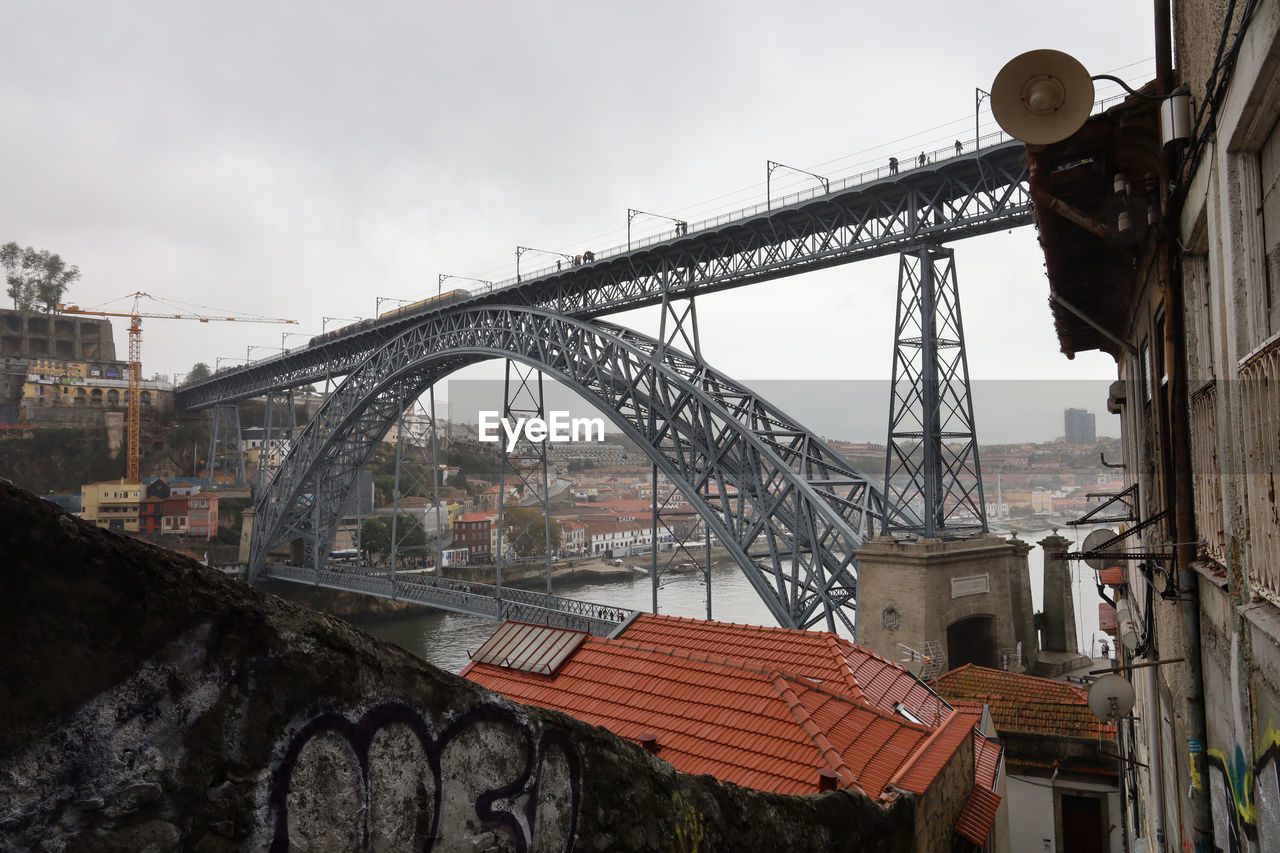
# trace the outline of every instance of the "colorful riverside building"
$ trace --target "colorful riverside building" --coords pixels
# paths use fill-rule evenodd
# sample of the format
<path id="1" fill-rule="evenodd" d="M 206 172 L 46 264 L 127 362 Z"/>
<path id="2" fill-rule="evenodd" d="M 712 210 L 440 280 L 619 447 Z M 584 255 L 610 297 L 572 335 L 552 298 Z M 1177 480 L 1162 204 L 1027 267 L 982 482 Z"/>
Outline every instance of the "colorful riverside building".
<path id="1" fill-rule="evenodd" d="M 139 532 L 139 511 L 142 489 L 140 483 L 130 483 L 122 479 L 86 484 L 81 487 L 81 518 L 104 528 L 125 532 Z"/>
<path id="2" fill-rule="evenodd" d="M 641 613 L 610 639 L 557 628 L 507 622 L 475 653 L 462 675 L 515 701 L 562 711 L 641 745 L 682 772 L 711 775 L 724 782 L 776 793 L 798 795 L 838 788 L 888 807 L 904 796 L 914 797 L 915 850 L 1010 850 L 1003 823 L 1000 747 L 977 729 L 983 714 L 954 708 L 906 670 L 831 633 L 730 624 Z"/>

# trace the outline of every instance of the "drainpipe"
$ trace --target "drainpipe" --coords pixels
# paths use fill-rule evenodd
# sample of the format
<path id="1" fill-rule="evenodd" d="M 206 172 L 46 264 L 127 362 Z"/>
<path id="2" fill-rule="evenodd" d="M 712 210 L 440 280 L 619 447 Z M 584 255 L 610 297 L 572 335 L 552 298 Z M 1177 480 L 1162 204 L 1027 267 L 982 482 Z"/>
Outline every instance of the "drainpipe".
<path id="1" fill-rule="evenodd" d="M 1185 701 L 1189 769 L 1192 779 L 1201 783 L 1189 786 L 1193 820 L 1193 842 L 1197 849 L 1208 849 L 1213 829 L 1205 782 L 1207 778 L 1204 756 L 1207 747 L 1206 734 L 1200 624 L 1199 574 L 1191 567 L 1195 560 L 1197 536 L 1192 489 L 1192 477 L 1181 267 L 1174 264 L 1174 241 L 1168 241 L 1168 253 L 1161 259 L 1166 298 L 1165 357 L 1169 373 L 1168 412 L 1170 432 L 1169 459 L 1173 482 L 1173 523 L 1171 532 L 1176 554 L 1183 654 L 1186 660 L 1187 686 Z"/>
<path id="2" fill-rule="evenodd" d="M 1210 848 L 1213 826 L 1206 788 L 1207 778 L 1204 756 L 1207 748 L 1200 624 L 1199 578 L 1191 564 L 1195 561 L 1197 536 L 1192 489 L 1192 474 L 1182 272 L 1174 240 L 1166 239 L 1160 269 L 1164 285 L 1166 309 L 1165 356 L 1169 379 L 1168 398 L 1168 422 L 1170 437 L 1169 469 L 1174 483 L 1172 536 L 1177 562 L 1182 643 L 1188 683 L 1185 704 L 1187 727 L 1189 772 L 1201 784 L 1189 786 L 1193 824 L 1192 842 L 1197 850 Z M 1154 33 L 1158 95 L 1167 95 L 1173 88 L 1171 0 L 1154 0 Z M 1166 209 L 1164 226 L 1172 237 L 1178 211 Z M 1172 156 L 1166 152 L 1163 159 L 1164 186 L 1174 167 Z M 1170 201 L 1166 190 L 1163 201 Z"/>

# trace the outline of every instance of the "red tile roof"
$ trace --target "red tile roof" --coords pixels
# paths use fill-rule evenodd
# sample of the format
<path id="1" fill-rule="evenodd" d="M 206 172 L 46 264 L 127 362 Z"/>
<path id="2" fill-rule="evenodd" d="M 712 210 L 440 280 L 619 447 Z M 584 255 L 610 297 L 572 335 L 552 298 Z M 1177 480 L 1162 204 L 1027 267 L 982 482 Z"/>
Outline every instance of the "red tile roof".
<path id="1" fill-rule="evenodd" d="M 682 772 L 710 774 L 736 784 L 790 795 L 815 792 L 820 769 L 835 771 L 842 787 L 857 788 L 875 799 L 893 779 L 905 790 L 923 793 L 972 728 L 972 721 L 948 708 L 917 681 L 913 687 L 881 670 L 898 668 L 830 634 L 641 615 L 619 639 L 589 637 L 549 676 L 472 660 L 463 675 L 516 701 L 557 709 L 636 741 L 642 733 L 656 733 L 661 756 Z M 911 723 L 891 710 L 894 696 L 917 701 L 920 691 L 929 697 L 938 728 Z"/>
<path id="2" fill-rule="evenodd" d="M 826 632 L 747 625 L 647 614 L 641 614 L 627 627 L 623 638 L 629 642 L 718 658 L 723 660 L 764 664 L 810 679 L 829 689 L 848 692 L 855 697 L 891 714 L 899 702 L 929 726 L 945 716 L 947 708 L 935 693 L 905 669 L 836 635 Z"/>
<path id="3" fill-rule="evenodd" d="M 955 832 L 975 845 L 984 846 L 1002 799 L 1000 795 L 990 790 L 975 785 L 954 827 Z"/>
<path id="4" fill-rule="evenodd" d="M 944 699 L 982 702 L 988 704 L 996 727 L 999 732 L 1018 732 L 1094 739 L 1115 737 L 1115 726 L 1102 724 L 1089 710 L 1085 691 L 1067 683 L 968 664 L 940 676 L 932 682 L 934 688 Z"/>
<path id="5" fill-rule="evenodd" d="M 1123 568 L 1119 566 L 1113 566 L 1097 571 L 1098 583 L 1115 586 L 1122 586 L 1125 582 Z"/>
<path id="6" fill-rule="evenodd" d="M 496 514 L 476 512 L 468 512 L 458 517 L 455 521 L 468 523 L 475 522 L 487 521 L 493 523 L 496 519 Z"/>
<path id="7" fill-rule="evenodd" d="M 975 731 L 975 786 L 989 790 L 996 790 L 1002 748 L 1000 744 Z"/>

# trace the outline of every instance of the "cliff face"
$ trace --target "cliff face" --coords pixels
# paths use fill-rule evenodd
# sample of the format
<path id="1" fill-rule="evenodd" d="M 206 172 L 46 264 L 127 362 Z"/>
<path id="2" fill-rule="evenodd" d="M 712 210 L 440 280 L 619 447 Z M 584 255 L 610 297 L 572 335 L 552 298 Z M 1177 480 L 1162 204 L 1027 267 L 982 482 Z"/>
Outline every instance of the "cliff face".
<path id="1" fill-rule="evenodd" d="M 35 497 L 0 480 L 0 824 L 0 849 L 231 850 L 895 850 L 913 847 L 912 800 L 904 797 L 890 810 L 843 791 L 793 799 L 675 773 L 666 763 L 605 731 L 548 711 L 516 705 L 329 617 L 296 607 L 172 554 L 81 523 Z"/>

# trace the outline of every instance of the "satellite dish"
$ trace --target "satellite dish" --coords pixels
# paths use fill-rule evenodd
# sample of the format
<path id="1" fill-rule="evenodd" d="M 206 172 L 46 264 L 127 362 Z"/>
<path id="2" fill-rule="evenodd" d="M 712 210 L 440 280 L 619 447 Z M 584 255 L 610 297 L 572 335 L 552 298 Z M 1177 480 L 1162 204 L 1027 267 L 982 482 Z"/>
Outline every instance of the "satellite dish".
<path id="1" fill-rule="evenodd" d="M 1094 86 L 1089 74 L 1081 63 L 1066 53 L 1044 49 L 1026 52 L 1009 61 L 996 76 L 991 89 L 991 109 L 999 125 L 1013 137 L 1029 144 L 1049 144 L 1065 139 L 1077 131 L 1089 116 L 1094 101 Z"/>
<path id="2" fill-rule="evenodd" d="M 1134 689 L 1130 683 L 1118 673 L 1112 673 L 1103 676 L 1092 684 L 1088 692 L 1088 702 L 1090 709 L 1094 715 L 1105 722 L 1113 722 L 1127 714 L 1133 709 L 1136 696 Z"/>
<path id="3" fill-rule="evenodd" d="M 1100 545 L 1116 536 L 1116 531 L 1104 527 L 1093 531 L 1087 535 L 1082 545 L 1082 551 L 1087 552 L 1094 550 Z M 1103 558 L 1093 557 L 1087 557 L 1084 561 L 1089 567 L 1099 571 L 1105 567 Z"/>

